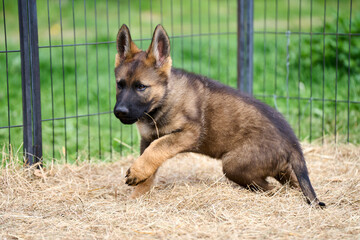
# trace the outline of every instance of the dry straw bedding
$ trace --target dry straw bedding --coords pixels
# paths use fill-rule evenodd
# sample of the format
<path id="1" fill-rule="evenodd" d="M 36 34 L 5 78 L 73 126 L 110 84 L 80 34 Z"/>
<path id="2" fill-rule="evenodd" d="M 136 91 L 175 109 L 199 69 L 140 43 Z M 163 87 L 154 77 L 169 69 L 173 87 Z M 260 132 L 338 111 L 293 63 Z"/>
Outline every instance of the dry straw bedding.
<path id="1" fill-rule="evenodd" d="M 360 147 L 350 145 L 326 146 L 321 147 L 304 145 L 304 149 L 312 182 L 319 198 L 327 204 L 327 208 L 323 210 L 311 207 L 306 204 L 299 190 L 279 185 L 270 193 L 256 193 L 250 192 L 232 183 L 222 175 L 220 161 L 193 154 L 184 154 L 168 161 L 159 170 L 156 185 L 150 193 L 136 200 L 128 200 L 132 188 L 124 185 L 124 174 L 134 157 L 123 158 L 113 163 L 82 163 L 75 165 L 57 164 L 38 171 L 24 169 L 13 161 L 1 169 L 0 184 L 0 233 L 2 239 L 180 239 L 235 239 L 240 238 L 255 239 L 360 239 Z"/>

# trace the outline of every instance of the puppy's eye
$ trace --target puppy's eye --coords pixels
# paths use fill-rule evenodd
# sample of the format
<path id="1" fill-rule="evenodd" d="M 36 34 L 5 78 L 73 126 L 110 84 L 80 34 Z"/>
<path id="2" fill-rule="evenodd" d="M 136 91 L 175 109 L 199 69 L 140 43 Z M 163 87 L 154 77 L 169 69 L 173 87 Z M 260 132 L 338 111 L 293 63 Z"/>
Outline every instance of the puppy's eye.
<path id="1" fill-rule="evenodd" d="M 142 84 L 137 84 L 136 86 L 136 90 L 139 91 L 143 91 L 149 86 L 146 86 Z"/>
<path id="2" fill-rule="evenodd" d="M 125 84 L 124 85 L 125 80 L 121 79 L 118 83 L 117 81 L 117 87 L 120 91 L 121 90 L 123 89 Z"/>

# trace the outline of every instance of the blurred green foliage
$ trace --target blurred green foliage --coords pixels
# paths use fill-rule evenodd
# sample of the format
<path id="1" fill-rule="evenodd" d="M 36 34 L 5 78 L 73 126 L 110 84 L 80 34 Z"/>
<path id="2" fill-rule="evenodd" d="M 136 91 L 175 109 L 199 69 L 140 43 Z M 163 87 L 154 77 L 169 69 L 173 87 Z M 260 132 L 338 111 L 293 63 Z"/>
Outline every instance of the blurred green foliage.
<path id="1" fill-rule="evenodd" d="M 39 43 L 44 160 L 63 159 L 66 151 L 69 161 L 99 158 L 106 160 L 114 160 L 121 154 L 137 153 L 139 137 L 135 126 L 124 126 L 111 114 L 115 101 L 115 84 L 113 69 L 116 50 L 114 41 L 119 27 L 124 23 L 128 25 L 135 43 L 144 50 L 148 47 L 155 25 L 162 23 L 171 39 L 171 54 L 174 66 L 207 76 L 233 87 L 237 87 L 237 1 L 199 0 L 105 1 L 37 0 L 39 37 Z M 336 130 L 338 141 L 346 142 L 348 134 L 350 142 L 359 143 L 360 135 L 359 118 L 360 102 L 359 35 L 351 36 L 350 75 L 348 75 L 349 19 L 350 1 L 340 1 L 339 33 L 338 45 L 336 49 L 336 22 L 337 0 L 326 0 L 326 33 L 334 33 L 325 37 L 325 63 L 323 67 L 323 36 L 324 0 L 314 1 L 307 0 L 297 1 L 280 0 L 276 1 L 254 0 L 254 95 L 283 113 L 301 140 L 314 140 L 323 137 L 333 139 Z M 21 65 L 19 49 L 19 33 L 17 9 L 17 1 L 2 0 L 0 6 L 0 51 L 12 51 L 7 53 L 0 53 L 0 127 L 22 124 Z M 7 145 L 9 141 L 9 131 L 13 149 L 22 153 L 22 127 L 0 129 L 0 143 Z M 359 16 L 354 9 L 359 9 L 360 3 L 352 0 L 353 14 L 351 32 L 359 34 Z M 311 26 L 314 33 L 310 45 L 310 35 L 296 32 L 310 32 Z M 339 54 L 337 80 L 336 75 L 336 50 Z M 5 42 L 5 25 L 6 26 L 7 46 Z M 312 12 L 312 25 L 310 20 Z"/>

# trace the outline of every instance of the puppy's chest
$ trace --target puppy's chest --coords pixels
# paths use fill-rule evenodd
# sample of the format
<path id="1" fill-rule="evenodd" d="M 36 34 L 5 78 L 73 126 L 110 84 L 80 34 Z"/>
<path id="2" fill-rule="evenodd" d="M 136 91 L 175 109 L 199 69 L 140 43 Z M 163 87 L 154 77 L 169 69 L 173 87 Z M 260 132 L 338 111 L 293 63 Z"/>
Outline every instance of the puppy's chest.
<path id="1" fill-rule="evenodd" d="M 141 136 L 141 137 L 145 138 L 149 138 L 151 136 L 155 133 L 156 135 L 156 131 L 155 126 L 152 126 L 148 124 L 141 122 L 137 122 L 137 126 L 140 134 Z"/>
<path id="2" fill-rule="evenodd" d="M 171 127 L 172 126 L 160 126 L 156 124 L 150 124 L 142 122 L 138 122 L 137 124 L 141 137 L 147 139 L 155 139 L 168 134 L 172 132 Z"/>

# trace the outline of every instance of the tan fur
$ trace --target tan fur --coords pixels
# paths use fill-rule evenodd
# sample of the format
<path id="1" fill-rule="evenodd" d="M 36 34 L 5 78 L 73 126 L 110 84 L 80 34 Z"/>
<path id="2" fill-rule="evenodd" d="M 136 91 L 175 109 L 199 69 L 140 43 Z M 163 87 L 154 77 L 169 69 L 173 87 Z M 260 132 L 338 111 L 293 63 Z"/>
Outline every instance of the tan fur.
<path id="1" fill-rule="evenodd" d="M 131 197 L 137 197 L 150 190 L 157 170 L 165 161 L 182 152 L 196 152 L 220 159 L 223 163 L 223 170 L 227 177 L 241 185 L 253 189 L 269 190 L 273 187 L 265 180 L 268 176 L 276 178 L 280 182 L 285 184 L 288 180 L 292 185 L 297 186 L 297 176 L 295 176 L 293 166 L 298 166 L 307 174 L 305 162 L 303 162 L 301 150 L 296 139 L 289 139 L 282 133 L 282 129 L 275 124 L 281 125 L 293 135 L 292 131 L 280 114 L 275 111 L 268 114 L 269 109 L 262 104 L 229 88 L 202 77 L 171 68 L 171 58 L 162 47 L 166 46 L 171 47 L 165 42 L 157 45 L 162 38 L 156 39 L 156 35 L 167 34 L 163 28 L 158 26 L 155 31 L 151 45 L 146 52 L 141 52 L 131 43 L 131 50 L 136 49 L 121 61 L 117 53 L 115 73 L 116 80 L 125 79 L 130 86 L 135 80 L 149 86 L 145 91 L 137 93 L 144 103 L 152 102 L 147 113 L 156 112 L 151 118 L 145 115 L 136 122 L 141 136 L 141 156 L 136 159 L 128 171 L 126 176 L 128 185 L 137 185 Z M 318 201 L 315 196 L 304 192 L 310 201 Z M 291 165 L 289 158 L 295 158 L 298 165 Z M 275 114 L 275 120 L 270 116 Z M 134 65 L 137 60 L 138 64 Z"/>

